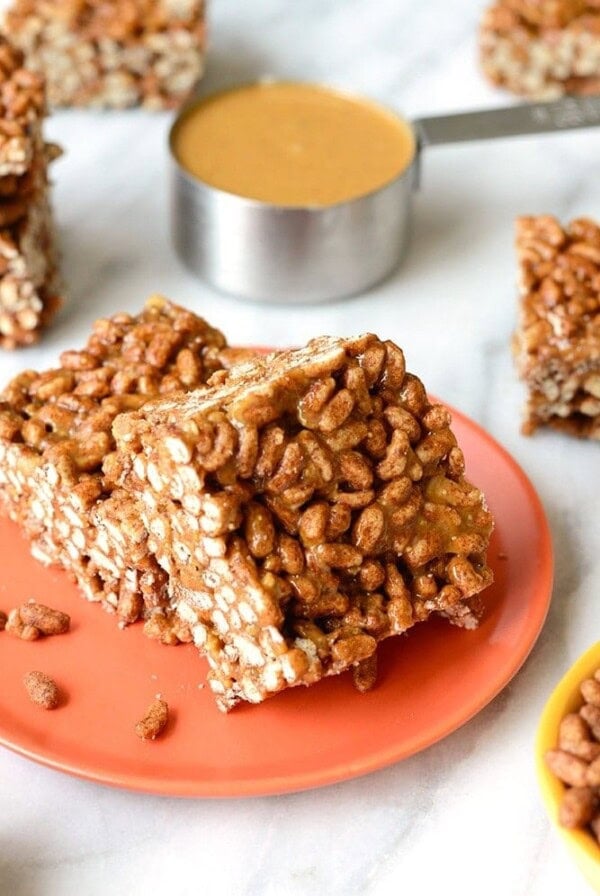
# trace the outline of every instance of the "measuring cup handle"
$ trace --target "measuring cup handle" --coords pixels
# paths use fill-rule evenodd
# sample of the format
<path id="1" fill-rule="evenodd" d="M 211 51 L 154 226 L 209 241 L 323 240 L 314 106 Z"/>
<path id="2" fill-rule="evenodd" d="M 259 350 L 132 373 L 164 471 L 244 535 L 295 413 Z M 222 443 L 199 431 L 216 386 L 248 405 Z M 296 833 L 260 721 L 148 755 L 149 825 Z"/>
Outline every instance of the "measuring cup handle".
<path id="1" fill-rule="evenodd" d="M 431 146 L 469 141 L 486 140 L 521 135 L 555 132 L 600 125 L 600 96 L 586 97 L 569 97 L 553 102 L 546 102 L 518 105 L 504 108 L 422 118 L 413 122 L 421 146 Z"/>

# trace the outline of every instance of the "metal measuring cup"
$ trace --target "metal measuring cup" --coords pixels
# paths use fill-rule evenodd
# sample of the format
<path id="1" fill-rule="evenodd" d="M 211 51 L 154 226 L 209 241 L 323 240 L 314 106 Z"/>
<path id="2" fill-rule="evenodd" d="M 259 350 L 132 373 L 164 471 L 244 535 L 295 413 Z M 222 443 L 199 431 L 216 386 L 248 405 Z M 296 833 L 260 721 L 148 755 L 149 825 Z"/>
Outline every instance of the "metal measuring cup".
<path id="1" fill-rule="evenodd" d="M 413 192 L 418 184 L 421 155 L 430 146 L 552 132 L 600 125 L 600 97 L 565 98 L 559 101 L 417 119 L 410 124 L 415 138 L 415 153 L 410 165 L 388 184 L 361 197 L 326 207 L 283 207 L 228 193 L 200 181 L 181 166 L 174 153 L 173 136 L 180 120 L 194 104 L 183 109 L 172 126 L 169 137 L 171 161 L 172 232 L 176 252 L 188 268 L 219 291 L 254 301 L 276 303 L 317 303 L 363 292 L 389 275 L 398 266 L 408 242 Z"/>

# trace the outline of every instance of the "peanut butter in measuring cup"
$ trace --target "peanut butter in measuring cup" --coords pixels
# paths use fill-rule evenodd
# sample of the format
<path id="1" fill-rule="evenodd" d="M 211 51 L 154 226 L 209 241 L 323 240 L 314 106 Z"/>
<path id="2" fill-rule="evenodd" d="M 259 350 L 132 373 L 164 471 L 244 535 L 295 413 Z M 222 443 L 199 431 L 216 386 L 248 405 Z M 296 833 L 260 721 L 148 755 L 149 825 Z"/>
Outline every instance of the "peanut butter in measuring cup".
<path id="1" fill-rule="evenodd" d="M 392 181 L 412 163 L 416 150 L 415 139 L 410 124 L 378 104 L 317 85 L 286 82 L 266 82 L 242 86 L 218 93 L 193 105 L 176 125 L 172 139 L 172 148 L 179 163 L 189 174 L 206 184 L 225 192 L 275 205 L 291 207 L 326 207 L 367 195 Z"/>

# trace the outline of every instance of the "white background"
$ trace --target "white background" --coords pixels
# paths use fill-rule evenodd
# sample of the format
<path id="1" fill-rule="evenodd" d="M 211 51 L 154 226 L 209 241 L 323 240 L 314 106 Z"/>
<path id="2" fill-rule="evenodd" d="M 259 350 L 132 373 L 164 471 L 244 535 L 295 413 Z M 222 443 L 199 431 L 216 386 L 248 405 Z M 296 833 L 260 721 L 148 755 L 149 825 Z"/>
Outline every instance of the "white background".
<path id="1" fill-rule="evenodd" d="M 214 294 L 184 271 L 171 251 L 168 234 L 166 114 L 62 112 L 51 119 L 47 131 L 67 152 L 54 166 L 55 202 L 70 302 L 38 348 L 0 357 L 1 381 L 24 367 L 51 366 L 62 348 L 80 346 L 94 317 L 125 309 L 135 312 L 150 292 L 161 291 L 196 310 L 225 331 L 231 342 L 288 345 L 322 333 L 351 334 L 370 329 L 403 345 L 410 367 L 438 394 L 480 422 L 513 453 L 534 481 L 549 514 L 557 553 L 556 589 L 548 622 L 527 666 L 492 704 L 458 732 L 418 756 L 369 777 L 319 791 L 278 798 L 222 802 L 184 801 L 128 794 L 72 779 L 0 750 L 0 896 L 105 896 L 115 894 L 291 894 L 424 894 L 461 892 L 462 896 L 582 896 L 590 892 L 549 827 L 536 790 L 531 746 L 540 710 L 555 681 L 580 652 L 599 637 L 600 563 L 598 447 L 548 433 L 527 441 L 518 431 L 522 390 L 515 377 L 508 345 L 515 318 L 513 219 L 519 213 L 553 212 L 564 219 L 583 214 L 600 216 L 600 131 L 431 150 L 425 159 L 412 245 L 403 270 L 369 295 L 331 305 L 293 310 L 245 304 Z M 475 33 L 480 4 L 474 0 L 296 0 L 212 0 L 208 80 L 211 86 L 268 74 L 334 82 L 391 103 L 411 116 L 509 102 L 484 84 L 475 64 Z"/>

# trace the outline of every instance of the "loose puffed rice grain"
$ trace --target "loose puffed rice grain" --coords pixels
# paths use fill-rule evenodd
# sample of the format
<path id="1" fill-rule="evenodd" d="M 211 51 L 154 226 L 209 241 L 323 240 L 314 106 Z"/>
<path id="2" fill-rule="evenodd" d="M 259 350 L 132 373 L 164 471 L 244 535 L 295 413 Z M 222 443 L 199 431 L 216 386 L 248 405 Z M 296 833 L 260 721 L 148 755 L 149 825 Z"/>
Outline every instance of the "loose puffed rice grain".
<path id="1" fill-rule="evenodd" d="M 163 699 L 156 697 L 149 706 L 144 716 L 135 726 L 135 732 L 140 739 L 145 740 L 155 740 L 164 730 L 168 722 L 169 716 L 169 711 L 168 704 Z"/>
<path id="2" fill-rule="evenodd" d="M 44 673 L 39 671 L 33 671 L 25 675 L 23 682 L 28 695 L 31 701 L 38 706 L 44 709 L 49 710 L 55 709 L 60 704 L 60 692 L 56 683 L 51 677 Z"/>

